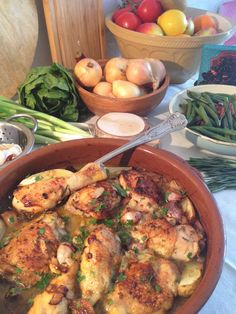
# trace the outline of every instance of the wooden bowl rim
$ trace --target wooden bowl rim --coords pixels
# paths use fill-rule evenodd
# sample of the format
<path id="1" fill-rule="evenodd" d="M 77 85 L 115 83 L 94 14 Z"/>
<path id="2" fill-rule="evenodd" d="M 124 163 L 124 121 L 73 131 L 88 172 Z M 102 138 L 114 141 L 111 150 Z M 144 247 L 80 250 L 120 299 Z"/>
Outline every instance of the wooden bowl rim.
<path id="1" fill-rule="evenodd" d="M 160 87 L 157 89 L 151 92 L 141 96 L 128 98 L 120 98 L 104 96 L 99 95 L 89 91 L 81 85 L 79 84 L 78 80 L 75 81 L 75 85 L 79 92 L 83 93 L 84 94 L 93 98 L 100 99 L 100 100 L 105 99 L 110 100 L 113 102 L 118 102 L 123 101 L 121 102 L 139 101 L 146 100 L 161 93 L 163 91 L 169 86 L 170 82 L 170 78 L 168 74 L 167 73 Z"/>

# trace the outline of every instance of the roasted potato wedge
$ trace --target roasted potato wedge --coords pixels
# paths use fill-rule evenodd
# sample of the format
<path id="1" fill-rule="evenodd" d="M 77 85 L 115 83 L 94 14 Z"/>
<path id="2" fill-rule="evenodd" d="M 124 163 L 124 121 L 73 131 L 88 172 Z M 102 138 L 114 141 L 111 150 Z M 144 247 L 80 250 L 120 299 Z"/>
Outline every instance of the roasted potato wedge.
<path id="1" fill-rule="evenodd" d="M 187 263 L 184 266 L 178 286 L 178 295 L 184 297 L 189 297 L 193 293 L 197 286 L 202 276 L 203 272 L 203 263 L 195 261 L 191 261 Z"/>
<path id="2" fill-rule="evenodd" d="M 181 199 L 180 206 L 184 214 L 187 218 L 189 222 L 195 221 L 194 220 L 196 216 L 194 207 L 191 201 L 188 197 L 185 197 L 182 201 Z"/>

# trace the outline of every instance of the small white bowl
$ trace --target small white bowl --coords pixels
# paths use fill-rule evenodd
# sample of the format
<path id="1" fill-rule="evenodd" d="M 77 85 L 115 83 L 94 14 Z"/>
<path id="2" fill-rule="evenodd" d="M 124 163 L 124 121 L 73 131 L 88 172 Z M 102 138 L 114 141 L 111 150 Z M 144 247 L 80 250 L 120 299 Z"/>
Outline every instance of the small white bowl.
<path id="1" fill-rule="evenodd" d="M 186 138 L 194 144 L 199 147 L 203 149 L 217 154 L 226 155 L 236 156 L 236 143 L 229 143 L 213 139 L 201 134 L 191 130 L 186 126 Z M 198 92 L 210 92 L 217 93 L 236 94 L 236 86 L 227 85 L 213 84 L 207 85 L 201 85 L 192 87 L 182 91 L 176 94 L 171 100 L 169 104 L 169 109 L 170 113 L 179 112 L 184 113 L 180 106 L 180 104 L 184 102 L 185 99 L 189 98 L 187 95 L 187 90 Z"/>

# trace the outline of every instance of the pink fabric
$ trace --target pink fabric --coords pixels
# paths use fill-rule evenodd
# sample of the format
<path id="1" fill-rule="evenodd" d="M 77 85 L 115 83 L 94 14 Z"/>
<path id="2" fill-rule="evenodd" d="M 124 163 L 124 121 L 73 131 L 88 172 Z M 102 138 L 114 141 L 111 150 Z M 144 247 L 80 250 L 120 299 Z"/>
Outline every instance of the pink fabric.
<path id="1" fill-rule="evenodd" d="M 226 2 L 221 5 L 219 9 L 219 14 L 221 15 L 229 18 L 236 22 L 236 0 L 234 0 L 232 1 Z M 236 33 L 234 33 L 234 35 L 228 40 L 223 44 L 227 45 L 236 45 Z"/>

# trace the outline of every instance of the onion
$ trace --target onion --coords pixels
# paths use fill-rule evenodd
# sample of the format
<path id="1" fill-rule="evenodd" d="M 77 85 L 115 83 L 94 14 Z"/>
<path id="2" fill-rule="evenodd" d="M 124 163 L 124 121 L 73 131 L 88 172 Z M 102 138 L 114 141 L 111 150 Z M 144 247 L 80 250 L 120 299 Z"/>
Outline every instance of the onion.
<path id="1" fill-rule="evenodd" d="M 112 82 L 112 92 L 115 97 L 120 98 L 127 98 L 136 97 L 140 96 L 141 92 L 139 87 L 133 83 L 132 83 L 128 81 L 116 80 Z"/>
<path id="2" fill-rule="evenodd" d="M 94 93 L 98 95 L 109 97 L 114 97 L 114 95 L 112 93 L 112 84 L 108 82 L 100 82 L 94 87 L 93 92 Z"/>
<path id="3" fill-rule="evenodd" d="M 126 72 L 127 80 L 139 86 L 144 85 L 153 81 L 152 74 L 152 69 L 150 63 L 144 59 L 132 59 L 134 60 L 129 60 Z"/>
<path id="4" fill-rule="evenodd" d="M 136 59 L 130 60 L 127 67 L 126 74 L 128 81 L 140 86 L 152 83 L 152 87 L 153 89 L 157 89 L 160 85 L 164 78 L 166 74 L 166 70 L 164 64 L 159 60 L 157 59 L 148 58 L 144 59 Z"/>
<path id="5" fill-rule="evenodd" d="M 104 73 L 106 81 L 111 83 L 115 80 L 126 80 L 126 70 L 128 62 L 128 60 L 124 58 L 120 57 L 114 57 L 116 58 L 111 58 L 106 64 L 104 69 Z"/>
<path id="6" fill-rule="evenodd" d="M 90 58 L 84 58 L 79 61 L 76 65 L 74 69 L 74 73 L 76 77 L 80 82 L 83 85 L 87 87 L 93 87 L 97 85 L 100 81 L 102 78 L 102 69 L 100 65 L 94 60 Z"/>
<path id="7" fill-rule="evenodd" d="M 146 60 L 149 62 L 152 69 L 152 73 L 153 81 L 152 80 L 153 85 L 153 89 L 157 89 L 159 87 L 166 75 L 166 70 L 164 65 L 161 61 L 157 59 L 147 58 Z"/>

